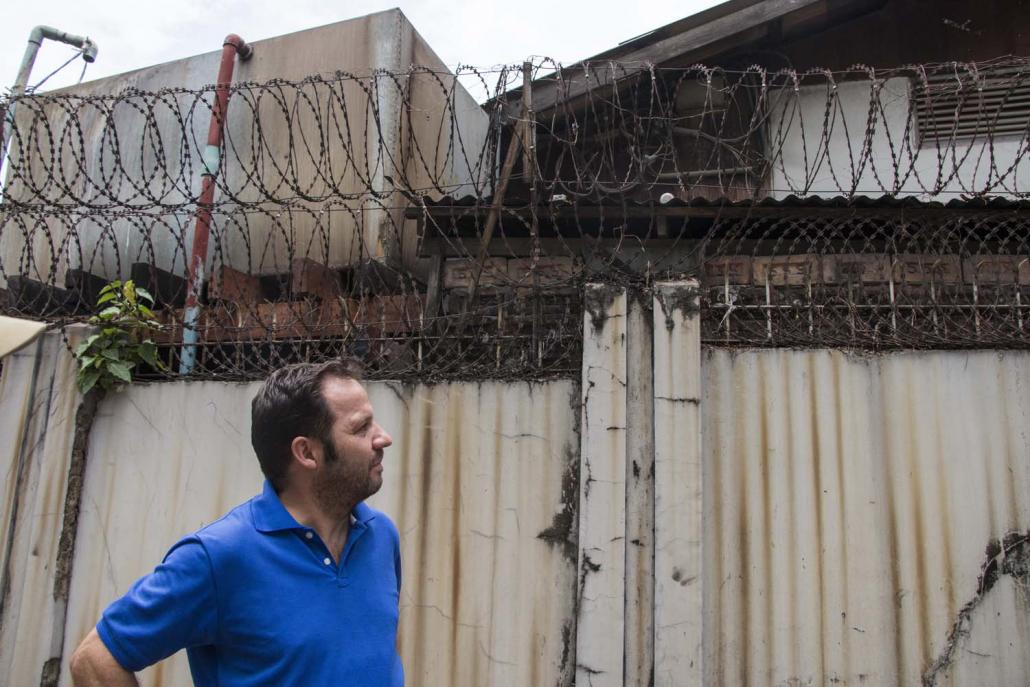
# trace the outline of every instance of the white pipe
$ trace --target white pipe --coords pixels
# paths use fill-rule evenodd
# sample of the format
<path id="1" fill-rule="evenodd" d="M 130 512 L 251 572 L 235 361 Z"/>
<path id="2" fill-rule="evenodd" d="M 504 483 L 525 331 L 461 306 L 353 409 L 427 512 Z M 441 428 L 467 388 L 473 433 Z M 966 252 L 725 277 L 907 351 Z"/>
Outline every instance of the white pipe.
<path id="1" fill-rule="evenodd" d="M 24 93 L 37 55 L 44 39 L 48 39 L 72 45 L 81 49 L 83 60 L 90 64 L 95 61 L 98 50 L 96 43 L 89 38 L 67 33 L 48 26 L 40 25 L 32 29 L 15 82 L 11 90 L 12 99 Z M 16 100 L 12 100 L 6 114 L 3 124 L 3 135 L 0 144 L 0 170 L 5 160 L 5 156 L 13 131 Z"/>

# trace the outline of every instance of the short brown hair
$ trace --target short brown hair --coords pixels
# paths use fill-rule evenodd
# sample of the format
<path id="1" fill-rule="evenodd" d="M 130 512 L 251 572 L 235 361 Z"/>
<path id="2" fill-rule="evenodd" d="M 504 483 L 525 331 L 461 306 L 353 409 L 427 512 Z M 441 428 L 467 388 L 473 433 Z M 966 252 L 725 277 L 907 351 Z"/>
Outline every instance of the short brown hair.
<path id="1" fill-rule="evenodd" d="M 312 437 L 328 445 L 333 418 L 322 392 L 323 381 L 328 378 L 361 380 L 361 368 L 355 359 L 333 359 L 319 364 L 307 363 L 290 365 L 277 370 L 268 377 L 252 402 L 252 418 L 251 441 L 263 473 L 275 490 L 279 493 L 286 485 L 286 474 L 292 458 L 291 447 L 293 439 L 299 436 Z"/>

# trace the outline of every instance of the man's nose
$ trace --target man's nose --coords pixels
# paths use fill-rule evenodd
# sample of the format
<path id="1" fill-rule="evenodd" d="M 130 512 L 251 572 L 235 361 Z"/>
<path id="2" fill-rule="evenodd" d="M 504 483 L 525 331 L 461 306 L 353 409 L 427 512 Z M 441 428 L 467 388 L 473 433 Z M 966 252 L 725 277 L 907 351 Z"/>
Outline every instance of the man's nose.
<path id="1" fill-rule="evenodd" d="M 382 427 L 377 424 L 378 434 L 376 440 L 376 448 L 381 449 L 386 448 L 392 445 L 392 438 Z"/>

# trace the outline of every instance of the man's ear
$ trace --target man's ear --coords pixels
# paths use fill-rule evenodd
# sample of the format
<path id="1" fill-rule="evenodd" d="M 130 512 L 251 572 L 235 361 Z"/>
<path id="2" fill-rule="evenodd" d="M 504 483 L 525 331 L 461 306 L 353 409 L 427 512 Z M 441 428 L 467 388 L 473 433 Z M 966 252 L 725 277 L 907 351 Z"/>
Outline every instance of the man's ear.
<path id="1" fill-rule="evenodd" d="M 309 470 L 315 470 L 322 459 L 322 447 L 318 442 L 308 437 L 300 436 L 296 436 L 292 441 L 290 446 L 293 459 L 302 469 Z"/>

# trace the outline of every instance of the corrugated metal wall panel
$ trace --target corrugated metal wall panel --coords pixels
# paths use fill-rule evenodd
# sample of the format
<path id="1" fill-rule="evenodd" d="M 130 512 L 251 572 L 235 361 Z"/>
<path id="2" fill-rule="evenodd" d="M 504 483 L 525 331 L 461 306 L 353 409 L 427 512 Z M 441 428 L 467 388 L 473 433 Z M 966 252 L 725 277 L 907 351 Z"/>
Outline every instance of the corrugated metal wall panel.
<path id="1" fill-rule="evenodd" d="M 5 359 L 0 377 L 0 473 L 4 480 L 4 487 L 0 495 L 0 514 L 2 525 L 0 529 L 0 552 L 6 551 L 9 540 L 9 525 L 16 503 L 19 460 L 30 416 L 30 409 L 39 402 L 34 402 L 33 380 L 36 355 L 43 345 L 40 339 Z"/>
<path id="2" fill-rule="evenodd" d="M 705 662 L 703 652 L 704 608 L 703 489 L 701 411 L 699 290 L 696 280 L 679 282 L 657 282 L 654 300 L 654 466 L 655 514 L 654 553 L 655 594 L 654 639 L 654 687 L 672 687 L 701 684 Z"/>
<path id="3" fill-rule="evenodd" d="M 0 685 L 39 685 L 43 663 L 51 656 L 56 616 L 60 614 L 54 603 L 54 570 L 62 524 L 66 486 L 79 395 L 75 387 L 76 365 L 60 333 L 51 332 L 5 360 L 0 395 L 0 469 L 5 480 L 0 539 L 2 543 L 3 604 L 0 619 Z M 82 339 L 83 327 L 71 327 L 65 331 L 72 346 Z"/>
<path id="4" fill-rule="evenodd" d="M 401 533 L 404 574 L 399 641 L 410 685 L 520 685 L 565 684 L 570 641 L 574 641 L 575 561 L 556 535 L 571 494 L 562 492 L 578 465 L 578 385 L 568 380 L 543 384 L 497 383 L 409 386 L 372 382 L 369 393 L 378 419 L 392 434 L 395 445 L 387 451 L 384 487 L 371 502 L 392 516 Z M 71 594 L 65 657 L 91 628 L 105 605 L 155 565 L 178 537 L 214 519 L 260 490 L 261 476 L 249 443 L 249 403 L 258 385 L 196 382 L 131 387 L 104 402 L 93 430 Z M 191 685 L 184 653 L 141 674 L 142 685 Z M 69 685 L 66 667 L 62 684 Z"/>
<path id="5" fill-rule="evenodd" d="M 917 684 L 963 685 L 1030 684 L 1030 430 L 1030 352 L 935 352 L 861 356 L 832 351 L 706 349 L 691 371 L 682 329 L 692 321 L 687 309 L 656 328 L 656 602 L 661 680 L 678 685 L 688 665 L 712 685 Z M 624 646 L 622 591 L 628 580 L 604 568 L 621 569 L 626 502 L 624 453 L 622 409 L 627 390 L 621 385 L 625 297 L 598 300 L 585 325 L 597 348 L 583 374 L 590 391 L 581 409 L 580 385 L 572 381 L 425 385 L 370 384 L 376 412 L 396 441 L 387 456 L 386 485 L 373 502 L 391 514 L 401 530 L 405 571 L 400 644 L 411 684 L 570 685 L 577 670 L 584 681 L 597 682 L 598 646 Z M 65 659 L 108 602 L 153 567 L 176 538 L 214 519 L 258 490 L 262 479 L 249 446 L 249 402 L 257 385 L 199 382 L 130 387 L 104 401 L 92 433 L 64 649 Z M 26 352 L 6 363 L 3 378 L 4 514 L 11 515 L 20 443 L 9 435 L 27 433 L 29 447 L 10 559 L 12 589 L 5 607 L 0 662 L 4 684 L 35 684 L 51 646 L 53 577 L 76 397 L 71 391 L 74 367 L 56 334 L 43 342 L 40 371 Z M 691 418 L 670 408 L 694 409 L 689 381 L 700 373 L 702 492 L 686 469 Z M 146 672 L 143 685 L 189 685 L 184 655 Z M 684 608 L 701 606 L 704 624 L 699 662 L 694 632 L 680 632 Z M 702 569 L 700 589 L 673 567 L 684 555 Z M 702 504 L 703 542 L 691 534 Z M 618 661 L 602 679 L 619 685 Z M 34 395 L 28 391 L 33 374 L 41 381 Z M 580 481 L 580 459 L 592 466 Z"/>
<path id="6" fill-rule="evenodd" d="M 90 440 L 68 612 L 62 685 L 71 685 L 67 661 L 79 641 L 90 631 L 105 606 L 128 589 L 137 578 L 153 569 L 178 538 L 218 518 L 232 506 L 256 494 L 263 481 L 249 444 L 249 401 L 257 385 L 207 382 L 132 386 L 105 399 L 98 411 Z M 192 684 L 184 652 L 139 674 L 142 685 L 172 686 Z"/>
<path id="7" fill-rule="evenodd" d="M 401 532 L 405 582 L 402 593 L 400 645 L 410 685 L 550 685 L 566 683 L 568 642 L 574 641 L 575 560 L 561 542 L 540 537 L 572 509 L 569 475 L 578 469 L 578 385 L 571 382 L 536 384 L 489 383 L 402 387 L 373 384 L 372 403 L 393 427 L 394 447 L 388 451 L 402 464 L 392 471 L 374 504 L 394 516 Z"/>
<path id="8" fill-rule="evenodd" d="M 942 653 L 961 608 L 975 597 L 989 541 L 1030 528 L 1030 354 L 1023 352 L 934 352 L 861 357 L 834 351 L 735 351 L 707 349 L 703 358 L 703 431 L 705 483 L 705 684 L 916 684 Z M 1030 625 L 1024 612 L 997 619 L 974 613 L 969 637 L 959 642 L 981 641 L 997 622 L 1015 643 L 1002 658 L 983 659 L 979 672 L 966 670 L 963 663 L 938 675 L 941 684 L 1024 684 L 1030 681 Z M 994 603 L 1003 586 L 986 593 L 982 604 Z"/>
<path id="9" fill-rule="evenodd" d="M 579 482 L 578 565 L 580 579 L 576 593 L 579 599 L 576 641 L 576 684 L 612 687 L 624 684 L 627 585 L 626 553 L 627 365 L 627 295 L 623 288 L 591 283 L 586 290 L 584 321 L 584 339 L 582 386 L 585 392 L 582 405 L 581 446 L 582 468 Z"/>

